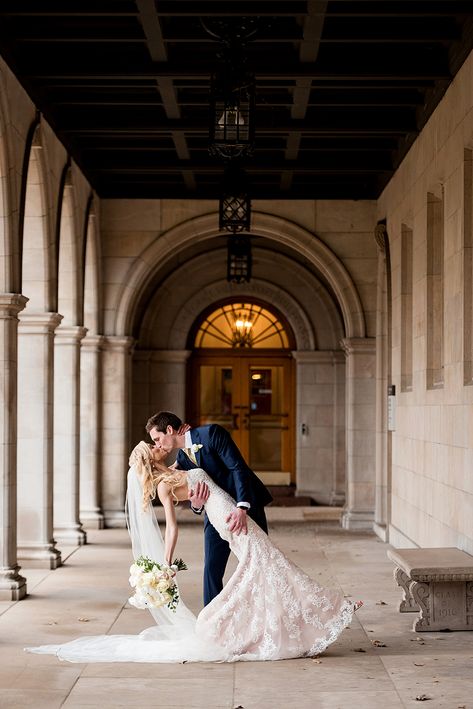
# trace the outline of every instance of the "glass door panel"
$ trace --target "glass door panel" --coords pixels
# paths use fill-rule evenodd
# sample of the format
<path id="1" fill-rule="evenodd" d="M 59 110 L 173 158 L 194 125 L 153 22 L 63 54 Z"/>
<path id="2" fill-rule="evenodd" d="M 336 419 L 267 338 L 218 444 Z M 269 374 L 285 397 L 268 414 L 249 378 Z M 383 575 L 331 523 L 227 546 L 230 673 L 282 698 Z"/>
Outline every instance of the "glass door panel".
<path id="1" fill-rule="evenodd" d="M 234 430 L 236 422 L 232 412 L 233 402 L 234 397 L 233 392 L 234 383 L 233 376 L 233 367 L 225 365 L 200 365 L 199 410 L 199 425 L 203 425 L 213 423 L 217 423 L 226 429 L 230 432 Z"/>
<path id="2" fill-rule="evenodd" d="M 283 469 L 282 460 L 283 438 L 282 432 L 287 429 L 286 421 L 287 413 L 283 412 L 284 371 L 282 366 L 265 367 L 250 365 L 249 370 L 249 408 L 248 417 L 249 439 L 249 463 L 252 468 L 258 471 L 264 472 L 268 471 L 279 472 Z"/>

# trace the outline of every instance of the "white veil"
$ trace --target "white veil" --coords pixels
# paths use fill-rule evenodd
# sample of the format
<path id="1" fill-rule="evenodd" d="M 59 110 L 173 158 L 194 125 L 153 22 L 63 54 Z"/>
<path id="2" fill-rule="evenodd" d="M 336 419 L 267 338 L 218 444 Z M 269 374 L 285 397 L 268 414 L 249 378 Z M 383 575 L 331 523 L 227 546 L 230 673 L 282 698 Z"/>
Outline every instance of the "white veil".
<path id="1" fill-rule="evenodd" d="M 150 501 L 144 511 L 142 501 L 143 493 L 138 471 L 136 466 L 132 465 L 128 472 L 127 489 L 125 508 L 126 521 L 131 540 L 133 556 L 134 560 L 143 555 L 159 563 L 164 563 L 164 542 L 152 504 Z M 177 628 L 181 629 L 189 623 L 195 623 L 196 617 L 186 606 L 181 598 L 174 613 L 166 605 L 159 608 L 148 608 L 158 626 L 172 626 L 171 630 L 174 638 Z"/>

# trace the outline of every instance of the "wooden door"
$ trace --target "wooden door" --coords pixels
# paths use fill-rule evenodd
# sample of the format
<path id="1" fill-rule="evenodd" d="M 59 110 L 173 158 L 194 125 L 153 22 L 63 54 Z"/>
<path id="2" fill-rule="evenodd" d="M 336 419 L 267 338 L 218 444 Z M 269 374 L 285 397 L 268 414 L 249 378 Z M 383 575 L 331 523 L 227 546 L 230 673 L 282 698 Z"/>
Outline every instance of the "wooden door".
<path id="1" fill-rule="evenodd" d="M 191 422 L 195 425 L 218 423 L 228 430 L 251 468 L 268 484 L 289 484 L 294 478 L 293 442 L 294 432 L 293 359 L 288 355 L 247 352 L 241 354 L 232 352 L 226 353 L 220 350 L 214 354 L 206 353 L 195 356 L 191 363 Z"/>

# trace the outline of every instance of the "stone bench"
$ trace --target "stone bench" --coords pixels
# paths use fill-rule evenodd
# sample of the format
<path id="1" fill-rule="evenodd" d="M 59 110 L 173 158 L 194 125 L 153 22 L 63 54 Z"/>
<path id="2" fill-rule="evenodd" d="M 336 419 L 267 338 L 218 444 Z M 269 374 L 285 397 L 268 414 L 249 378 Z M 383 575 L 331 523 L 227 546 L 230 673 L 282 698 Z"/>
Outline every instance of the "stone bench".
<path id="1" fill-rule="evenodd" d="M 413 628 L 415 632 L 449 630 L 473 630 L 473 556 L 456 548 L 423 548 L 421 549 L 398 549 L 388 550 L 387 555 L 395 564 L 394 578 L 403 591 L 403 598 L 399 607 L 399 612 L 419 612 L 419 616 L 414 620 Z"/>

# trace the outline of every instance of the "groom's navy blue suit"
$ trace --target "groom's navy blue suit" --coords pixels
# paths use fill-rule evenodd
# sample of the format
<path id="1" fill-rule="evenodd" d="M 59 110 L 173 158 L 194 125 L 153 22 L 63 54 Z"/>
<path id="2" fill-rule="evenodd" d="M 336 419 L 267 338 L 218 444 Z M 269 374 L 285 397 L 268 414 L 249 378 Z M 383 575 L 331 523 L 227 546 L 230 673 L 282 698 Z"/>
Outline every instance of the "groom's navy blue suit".
<path id="1" fill-rule="evenodd" d="M 264 508 L 272 499 L 270 493 L 261 481 L 245 462 L 238 448 L 227 431 L 216 424 L 191 429 L 190 433 L 193 444 L 202 444 L 201 448 L 194 454 L 197 462 L 197 467 L 203 468 L 212 479 L 238 502 L 248 502 L 251 506 L 247 514 L 267 533 L 267 524 Z M 205 535 L 204 600 L 205 606 L 222 590 L 224 573 L 230 550 L 228 543 L 222 539 L 205 515 L 204 531 Z M 178 467 L 183 470 L 189 470 L 195 466 L 192 460 L 181 449 L 177 458 Z"/>

